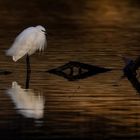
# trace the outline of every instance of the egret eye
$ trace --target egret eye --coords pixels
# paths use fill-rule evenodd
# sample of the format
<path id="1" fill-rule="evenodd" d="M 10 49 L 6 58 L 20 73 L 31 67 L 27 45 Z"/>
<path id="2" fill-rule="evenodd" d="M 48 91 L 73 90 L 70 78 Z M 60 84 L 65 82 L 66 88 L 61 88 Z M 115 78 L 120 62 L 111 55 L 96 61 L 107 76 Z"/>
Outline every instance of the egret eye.
<path id="1" fill-rule="evenodd" d="M 42 33 L 46 31 L 45 30 L 45 28 L 40 25 L 36 27 L 29 27 L 23 30 L 16 38 L 11 47 L 12 48 L 10 48 L 6 51 L 6 55 L 11 56 L 12 56 L 13 60 L 14 61 L 16 62 L 17 61 L 25 55 L 27 55 L 26 61 L 27 63 L 27 72 L 31 73 L 29 72 L 31 71 L 30 68 L 29 55 L 31 55 L 37 51 L 38 50 L 43 50 L 47 40 L 46 39 L 45 33 L 44 33 Z M 41 33 L 41 30 L 44 31 Z M 28 83 L 27 86 L 28 88 Z"/>
<path id="2" fill-rule="evenodd" d="M 42 30 L 40 31 L 44 32 L 45 35 L 47 35 L 46 31 Z"/>
<path id="3" fill-rule="evenodd" d="M 46 31 L 42 30 L 41 31 L 46 33 Z"/>

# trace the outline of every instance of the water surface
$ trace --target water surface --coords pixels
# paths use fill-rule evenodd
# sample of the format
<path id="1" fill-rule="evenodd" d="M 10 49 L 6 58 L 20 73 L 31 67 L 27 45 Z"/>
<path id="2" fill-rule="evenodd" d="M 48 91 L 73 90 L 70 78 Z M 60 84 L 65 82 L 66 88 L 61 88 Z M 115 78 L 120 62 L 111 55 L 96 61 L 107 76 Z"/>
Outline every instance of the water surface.
<path id="1" fill-rule="evenodd" d="M 115 1 L 111 0 L 68 0 L 44 0 L 40 1 L 38 0 L 22 1 L 0 0 L 0 47 L 0 65 L 1 69 L 6 69 L 13 73 L 9 75 L 0 75 L 0 84 L 0 138 L 6 138 L 34 139 L 61 138 L 74 138 L 111 139 L 118 137 L 129 138 L 140 137 L 140 96 L 132 86 L 130 82 L 125 78 L 119 82 L 117 86 L 114 86 L 114 82 L 123 74 L 122 69 L 124 67 L 124 63 L 120 55 L 129 57 L 133 59 L 139 56 L 140 48 L 140 2 L 137 0 L 119 0 Z M 40 24 L 47 28 L 48 36 L 48 46 L 44 53 L 41 54 L 37 53 L 31 56 L 31 64 L 32 70 L 30 84 L 30 88 L 41 93 L 45 97 L 44 117 L 38 120 L 27 118 L 18 112 L 10 97 L 6 94 L 6 90 L 10 88 L 13 81 L 17 81 L 24 89 L 26 80 L 25 57 L 15 63 L 10 57 L 5 56 L 5 50 L 9 48 L 17 34 L 27 27 L 37 25 Z M 69 61 L 75 61 L 115 69 L 109 72 L 104 73 L 81 80 L 71 82 L 61 77 L 47 73 L 46 71 L 64 64 Z"/>

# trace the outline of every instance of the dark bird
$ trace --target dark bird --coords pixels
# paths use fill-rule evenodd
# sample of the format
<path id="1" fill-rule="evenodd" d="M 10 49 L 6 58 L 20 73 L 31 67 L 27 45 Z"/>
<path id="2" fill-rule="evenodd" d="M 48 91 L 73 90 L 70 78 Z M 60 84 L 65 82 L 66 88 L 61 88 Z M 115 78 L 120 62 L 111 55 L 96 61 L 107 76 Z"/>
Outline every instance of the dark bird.
<path id="1" fill-rule="evenodd" d="M 138 75 L 137 70 L 139 68 L 140 64 L 140 57 L 139 57 L 135 60 L 129 59 L 124 57 L 123 59 L 125 60 L 126 64 L 124 68 L 123 67 L 124 76 L 122 77 L 127 77 L 127 79 L 131 82 L 132 86 L 136 89 L 136 91 L 140 93 L 140 83 L 137 76 Z"/>

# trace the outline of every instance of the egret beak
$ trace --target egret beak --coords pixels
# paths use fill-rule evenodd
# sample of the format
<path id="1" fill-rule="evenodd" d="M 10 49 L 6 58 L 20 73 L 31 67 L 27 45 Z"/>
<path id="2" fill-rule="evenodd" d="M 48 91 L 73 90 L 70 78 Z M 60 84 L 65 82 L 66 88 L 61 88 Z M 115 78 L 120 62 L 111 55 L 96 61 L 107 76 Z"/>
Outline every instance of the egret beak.
<path id="1" fill-rule="evenodd" d="M 47 36 L 47 35 L 46 31 L 42 30 L 42 33 L 43 31 L 46 36 Z"/>

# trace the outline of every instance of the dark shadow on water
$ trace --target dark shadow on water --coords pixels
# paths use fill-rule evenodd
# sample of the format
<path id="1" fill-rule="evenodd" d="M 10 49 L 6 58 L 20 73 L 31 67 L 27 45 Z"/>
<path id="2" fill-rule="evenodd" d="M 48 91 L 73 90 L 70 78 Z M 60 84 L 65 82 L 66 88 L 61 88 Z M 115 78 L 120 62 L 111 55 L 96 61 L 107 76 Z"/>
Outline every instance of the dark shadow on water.
<path id="1" fill-rule="evenodd" d="M 69 63 L 64 64 L 64 65 L 59 67 L 55 69 L 52 69 L 48 71 L 47 72 L 61 76 L 65 78 L 70 81 L 73 81 L 86 78 L 91 76 L 98 75 L 96 74 L 107 72 L 111 70 L 111 69 L 99 67 L 100 66 L 95 66 L 87 64 L 86 64 L 79 62 L 74 61 L 70 61 Z"/>
<path id="2" fill-rule="evenodd" d="M 20 116 L 15 120 L 9 120 L 9 124 L 11 124 L 11 127 L 6 127 L 2 130 L 0 132 L 0 138 L 7 138 L 11 140 L 12 137 L 12 139 L 16 138 L 24 140 L 29 139 L 37 140 L 38 139 L 44 139 L 42 140 L 49 139 L 70 139 L 74 138 L 81 139 L 87 139 L 87 138 L 91 139 L 104 140 L 129 139 L 133 139 L 138 140 L 140 137 L 139 133 L 131 133 L 131 129 L 120 122 L 113 119 L 109 118 L 106 116 L 93 116 L 87 115 L 89 116 L 84 115 L 84 121 L 76 121 L 75 123 L 71 123 L 73 120 L 74 113 L 72 114 L 67 113 L 63 114 L 55 114 L 51 114 L 56 117 L 56 121 L 55 119 L 54 122 L 50 123 L 44 127 L 45 126 L 35 127 L 34 124 L 33 120 L 29 119 L 28 120 L 20 117 Z M 61 125 L 62 121 L 57 121 L 57 117 L 59 118 L 63 118 L 64 122 Z M 69 119 L 68 123 L 64 121 L 68 119 L 69 117 Z M 8 126 L 8 122 L 7 124 L 4 126 Z M 48 120 L 50 119 L 49 117 Z M 116 125 L 113 124 L 118 124 Z"/>
<path id="3" fill-rule="evenodd" d="M 11 71 L 3 70 L 1 68 L 0 72 L 0 75 L 8 75 L 12 73 Z"/>
<path id="4" fill-rule="evenodd" d="M 128 2 L 130 6 L 138 8 L 140 8 L 140 1 L 138 0 L 129 0 Z"/>

